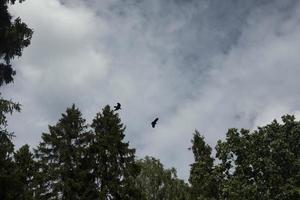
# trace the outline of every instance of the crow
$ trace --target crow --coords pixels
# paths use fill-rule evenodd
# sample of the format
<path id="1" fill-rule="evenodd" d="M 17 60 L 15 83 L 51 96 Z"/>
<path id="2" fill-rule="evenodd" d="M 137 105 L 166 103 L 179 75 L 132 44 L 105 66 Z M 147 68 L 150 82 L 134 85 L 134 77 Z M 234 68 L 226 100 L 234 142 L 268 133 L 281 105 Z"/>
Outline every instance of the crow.
<path id="1" fill-rule="evenodd" d="M 155 124 L 156 125 L 158 120 L 160 119 L 158 118 L 156 118 L 152 123 L 151 121 L 152 128 L 155 128 Z"/>
<path id="2" fill-rule="evenodd" d="M 121 108 L 121 104 L 119 103 L 118 102 L 116 106 L 114 106 L 115 110 L 114 111 L 120 110 Z"/>

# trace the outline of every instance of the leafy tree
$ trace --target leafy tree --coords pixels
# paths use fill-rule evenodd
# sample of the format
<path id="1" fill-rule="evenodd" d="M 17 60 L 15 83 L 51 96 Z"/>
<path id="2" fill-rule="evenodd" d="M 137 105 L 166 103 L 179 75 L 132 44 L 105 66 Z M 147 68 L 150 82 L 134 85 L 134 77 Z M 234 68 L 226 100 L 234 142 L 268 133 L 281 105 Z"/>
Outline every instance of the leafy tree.
<path id="1" fill-rule="evenodd" d="M 136 179 L 136 183 L 138 187 L 143 193 L 143 194 L 147 200 L 185 200 L 189 199 L 189 190 L 188 185 L 184 183 L 184 181 L 177 178 L 176 171 L 174 168 L 169 169 L 165 169 L 158 159 L 151 157 L 146 156 L 145 158 L 137 161 L 138 164 L 141 168 L 141 172 Z"/>
<path id="2" fill-rule="evenodd" d="M 192 149 L 194 156 L 195 162 L 191 166 L 190 176 L 189 181 L 191 185 L 191 199 L 207 200 L 212 199 L 218 199 L 217 183 L 217 179 L 214 173 L 214 165 L 213 167 L 214 160 L 211 155 L 212 150 L 210 146 L 205 143 L 204 139 L 196 129 L 192 141 Z"/>
<path id="3" fill-rule="evenodd" d="M 36 155 L 39 160 L 40 169 L 40 173 L 37 177 L 38 185 L 36 194 L 38 199 L 60 199 L 65 200 L 87 199 L 88 191 L 92 185 L 89 185 L 91 181 L 87 182 L 90 173 L 89 168 L 85 168 L 89 163 L 85 163 L 86 151 L 91 135 L 89 131 L 87 131 L 87 127 L 80 111 L 73 105 L 72 107 L 67 109 L 66 114 L 62 114 L 62 117 L 55 126 L 49 126 L 49 133 L 42 133 L 42 141 L 39 145 L 36 151 Z"/>
<path id="4" fill-rule="evenodd" d="M 222 199 L 244 199 L 287 200 L 300 199 L 300 122 L 295 121 L 295 117 L 287 115 L 282 117 L 283 124 L 279 124 L 275 119 L 271 124 L 259 128 L 251 134 L 249 130 L 243 130 L 231 129 L 228 131 L 226 141 L 223 142 L 219 141 L 217 147 L 217 157 L 222 161 L 220 165 L 225 175 L 222 185 Z"/>
<path id="5" fill-rule="evenodd" d="M 128 200 L 141 199 L 141 195 L 134 183 L 135 179 L 139 172 L 139 168 L 135 162 L 135 149 L 129 148 L 129 143 L 123 141 L 125 128 L 117 114 L 107 105 L 102 111 L 96 115 L 91 126 L 94 132 L 94 138 L 91 149 L 94 158 L 94 173 L 95 181 L 97 184 L 97 189 L 99 192 L 99 199 Z"/>
<path id="6" fill-rule="evenodd" d="M 271 124 L 259 128 L 251 133 L 249 130 L 241 129 L 240 131 L 236 129 L 228 129 L 226 141 L 218 141 L 216 148 L 216 156 L 219 160 L 219 164 L 213 164 L 213 160 L 210 155 L 212 150 L 204 141 L 202 137 L 196 132 L 193 141 L 193 151 L 195 158 L 195 163 L 192 165 L 190 179 L 192 194 L 192 199 L 224 199 L 237 200 L 239 199 L 252 200 L 260 199 L 265 200 L 295 200 L 300 198 L 300 122 L 295 120 L 293 116 L 282 116 L 283 124 L 278 123 L 275 119 Z"/>

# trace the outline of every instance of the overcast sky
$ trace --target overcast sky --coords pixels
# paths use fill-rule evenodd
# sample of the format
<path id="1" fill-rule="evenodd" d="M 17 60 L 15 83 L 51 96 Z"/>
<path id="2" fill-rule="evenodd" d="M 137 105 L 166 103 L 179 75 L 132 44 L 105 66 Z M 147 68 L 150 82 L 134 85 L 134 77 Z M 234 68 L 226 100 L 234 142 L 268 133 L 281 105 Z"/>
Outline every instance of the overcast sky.
<path id="1" fill-rule="evenodd" d="M 139 158 L 150 155 L 160 159 L 166 167 L 175 167 L 180 178 L 188 179 L 189 167 L 193 160 L 192 152 L 188 151 L 194 130 L 198 129 L 210 145 L 214 146 L 218 139 L 223 139 L 229 127 L 254 129 L 288 113 L 298 116 L 300 112 L 300 55 L 300 2 L 295 0 L 125 0 L 28 0 L 9 9 L 16 16 L 20 16 L 34 31 L 31 45 L 24 50 L 23 56 L 15 61 L 17 73 L 14 84 L 6 86 L 2 92 L 7 97 L 19 102 L 23 105 L 22 112 L 9 118 L 9 127 L 17 136 L 14 140 L 17 147 L 26 143 L 33 147 L 38 144 L 42 132 L 47 130 L 48 124 L 54 125 L 68 106 L 75 102 L 89 122 L 106 104 L 113 105 L 119 102 L 123 105 L 119 115 L 126 126 L 126 138 L 136 150 Z M 155 117 L 159 117 L 157 128 L 152 129 L 150 123 Z"/>

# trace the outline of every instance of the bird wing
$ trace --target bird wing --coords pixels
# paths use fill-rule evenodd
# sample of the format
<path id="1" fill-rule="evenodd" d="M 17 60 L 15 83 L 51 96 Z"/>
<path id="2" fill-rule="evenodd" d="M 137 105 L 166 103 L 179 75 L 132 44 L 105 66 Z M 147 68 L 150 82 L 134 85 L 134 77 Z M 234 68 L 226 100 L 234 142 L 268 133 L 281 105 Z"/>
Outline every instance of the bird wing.
<path id="1" fill-rule="evenodd" d="M 155 121 L 151 122 L 152 127 L 154 128 L 155 126 L 155 122 L 153 122 Z"/>

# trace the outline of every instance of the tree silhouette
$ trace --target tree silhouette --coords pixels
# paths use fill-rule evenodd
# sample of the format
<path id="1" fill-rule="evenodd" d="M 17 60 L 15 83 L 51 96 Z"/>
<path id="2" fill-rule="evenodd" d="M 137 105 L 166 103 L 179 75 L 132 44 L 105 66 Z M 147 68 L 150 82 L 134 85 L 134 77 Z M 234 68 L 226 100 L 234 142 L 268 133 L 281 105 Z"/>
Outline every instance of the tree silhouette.
<path id="1" fill-rule="evenodd" d="M 36 153 L 40 166 L 40 173 L 39 180 L 40 178 L 39 190 L 37 194 L 39 198 L 43 198 L 50 199 L 48 198 L 71 199 L 84 199 L 87 190 L 91 189 L 89 183 L 85 182 L 89 174 L 89 170 L 84 168 L 86 165 L 85 161 L 86 151 L 86 147 L 89 142 L 90 134 L 87 130 L 87 127 L 80 111 L 73 105 L 72 107 L 67 109 L 66 114 L 62 114 L 62 117 L 55 126 L 49 126 L 49 133 L 43 133 L 42 137 L 42 141 L 37 148 Z"/>
<path id="2" fill-rule="evenodd" d="M 93 164 L 95 172 L 95 180 L 98 186 L 99 196 L 100 199 L 129 200 L 140 199 L 141 195 L 134 183 L 134 181 L 139 172 L 139 168 L 135 161 L 135 149 L 129 148 L 129 143 L 123 141 L 125 136 L 124 134 L 125 128 L 117 114 L 108 106 L 105 106 L 101 112 L 96 115 L 91 126 L 93 128 L 94 138 L 91 150 L 94 154 L 94 162 Z"/>
<path id="3" fill-rule="evenodd" d="M 5 83 L 5 84 L 9 83 L 13 81 L 13 77 L 16 73 L 14 69 L 12 68 L 11 64 L 11 60 L 16 56 L 21 57 L 23 48 L 29 46 L 33 31 L 29 28 L 28 28 L 26 24 L 22 22 L 20 18 L 16 18 L 13 22 L 12 17 L 8 11 L 8 3 L 14 4 L 16 0 L 2 0 L 0 4 L 0 87 Z M 20 3 L 25 0 L 19 0 Z"/>
<path id="4" fill-rule="evenodd" d="M 214 160 L 211 155 L 212 150 L 210 146 L 205 143 L 204 139 L 196 129 L 192 141 L 193 146 L 191 148 L 193 152 L 195 162 L 191 166 L 189 181 L 191 185 L 191 199 L 207 200 L 212 199 L 218 199 L 217 186 L 215 180 L 213 169 L 213 164 Z"/>
<path id="5" fill-rule="evenodd" d="M 27 200 L 32 200 L 34 199 L 34 195 L 35 185 L 34 177 L 37 172 L 37 164 L 35 160 L 34 161 L 34 156 L 32 152 L 30 150 L 28 145 L 24 145 L 15 153 L 14 157 L 16 168 L 15 176 L 16 175 L 17 176 L 19 184 L 20 192 L 18 199 Z M 15 186 L 16 188 L 16 184 L 14 184 Z"/>

